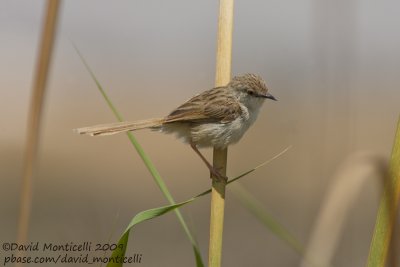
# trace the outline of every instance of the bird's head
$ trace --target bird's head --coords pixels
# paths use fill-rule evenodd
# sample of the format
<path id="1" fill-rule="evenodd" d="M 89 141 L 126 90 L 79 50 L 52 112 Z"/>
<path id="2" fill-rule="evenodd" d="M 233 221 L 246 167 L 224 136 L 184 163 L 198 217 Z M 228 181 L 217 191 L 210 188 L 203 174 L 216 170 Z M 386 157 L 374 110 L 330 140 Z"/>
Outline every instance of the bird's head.
<path id="1" fill-rule="evenodd" d="M 259 108 L 265 99 L 270 99 L 276 101 L 278 100 L 274 96 L 270 94 L 264 80 L 258 75 L 252 74 L 242 74 L 244 75 L 234 76 L 228 85 L 231 89 L 235 91 L 236 95 L 241 102 L 249 108 Z"/>

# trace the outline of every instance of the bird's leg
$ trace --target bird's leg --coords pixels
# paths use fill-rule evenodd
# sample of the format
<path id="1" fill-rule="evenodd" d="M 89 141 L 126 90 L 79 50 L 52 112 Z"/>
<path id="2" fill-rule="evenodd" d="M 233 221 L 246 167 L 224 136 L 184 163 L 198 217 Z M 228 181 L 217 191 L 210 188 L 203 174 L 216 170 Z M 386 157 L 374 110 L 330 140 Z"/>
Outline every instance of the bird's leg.
<path id="1" fill-rule="evenodd" d="M 191 142 L 190 145 L 192 148 L 196 153 L 202 160 L 206 165 L 212 174 L 216 177 L 224 181 L 228 180 L 227 179 L 227 177 L 223 175 L 214 167 L 213 167 L 201 153 L 198 149 L 196 145 L 195 144 Z"/>

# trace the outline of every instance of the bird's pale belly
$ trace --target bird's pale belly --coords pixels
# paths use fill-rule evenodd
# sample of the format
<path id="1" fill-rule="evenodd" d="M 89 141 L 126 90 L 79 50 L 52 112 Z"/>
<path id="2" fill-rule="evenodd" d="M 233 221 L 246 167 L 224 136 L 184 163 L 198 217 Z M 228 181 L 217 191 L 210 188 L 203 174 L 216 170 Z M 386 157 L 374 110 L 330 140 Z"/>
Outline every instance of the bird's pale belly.
<path id="1" fill-rule="evenodd" d="M 226 147 L 231 144 L 238 142 L 242 137 L 246 131 L 248 127 L 244 127 L 242 119 L 240 118 L 228 123 L 215 123 L 203 124 L 192 128 L 191 133 L 191 141 L 199 147 L 205 147 L 214 146 L 220 148 Z"/>
<path id="2" fill-rule="evenodd" d="M 185 143 L 193 143 L 200 147 L 210 147 L 214 146 L 220 148 L 224 148 L 239 141 L 247 130 L 252 124 L 255 121 L 253 120 L 240 117 L 228 123 L 212 123 L 200 124 L 196 126 L 192 125 L 190 126 L 185 123 L 172 123 L 167 125 L 163 125 L 161 131 L 165 133 L 173 133 Z"/>

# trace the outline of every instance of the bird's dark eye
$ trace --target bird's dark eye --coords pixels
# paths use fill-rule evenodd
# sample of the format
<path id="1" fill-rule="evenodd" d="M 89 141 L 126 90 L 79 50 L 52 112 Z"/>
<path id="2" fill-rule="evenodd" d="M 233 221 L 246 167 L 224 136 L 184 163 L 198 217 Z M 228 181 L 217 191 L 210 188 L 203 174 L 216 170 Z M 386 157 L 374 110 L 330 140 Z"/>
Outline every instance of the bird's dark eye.
<path id="1" fill-rule="evenodd" d="M 255 92 L 253 91 L 248 91 L 248 94 L 254 96 L 255 94 Z"/>

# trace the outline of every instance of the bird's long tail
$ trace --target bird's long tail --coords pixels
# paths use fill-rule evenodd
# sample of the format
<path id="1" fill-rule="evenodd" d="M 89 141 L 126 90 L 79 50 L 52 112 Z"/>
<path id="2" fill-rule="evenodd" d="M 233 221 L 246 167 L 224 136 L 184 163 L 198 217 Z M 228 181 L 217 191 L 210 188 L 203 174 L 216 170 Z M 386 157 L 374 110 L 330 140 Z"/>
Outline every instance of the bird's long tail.
<path id="1" fill-rule="evenodd" d="M 162 126 L 164 119 L 160 118 L 152 119 L 142 120 L 131 122 L 121 122 L 106 124 L 85 127 L 74 129 L 75 132 L 79 134 L 85 134 L 93 136 L 111 135 L 124 132 L 137 130 L 149 128 L 157 128 Z"/>

